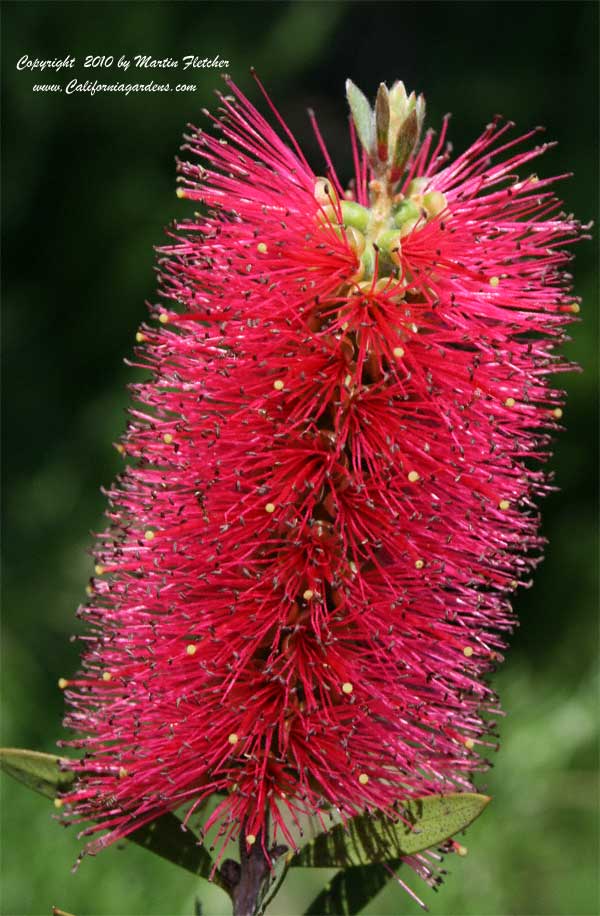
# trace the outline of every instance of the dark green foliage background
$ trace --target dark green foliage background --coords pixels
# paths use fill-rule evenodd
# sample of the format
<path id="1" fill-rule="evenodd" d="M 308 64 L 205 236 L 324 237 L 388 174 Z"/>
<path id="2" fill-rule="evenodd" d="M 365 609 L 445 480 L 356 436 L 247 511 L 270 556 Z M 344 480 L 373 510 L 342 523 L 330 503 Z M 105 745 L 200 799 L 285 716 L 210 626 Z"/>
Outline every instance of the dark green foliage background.
<path id="1" fill-rule="evenodd" d="M 132 371 L 122 365 L 154 289 L 152 245 L 162 241 L 161 226 L 191 208 L 174 197 L 174 159 L 186 121 L 202 122 L 201 107 L 213 104 L 211 90 L 221 82 L 215 71 L 129 71 L 125 79 L 196 82 L 196 94 L 106 96 L 33 94 L 33 82 L 65 82 L 67 77 L 117 79 L 116 71 L 87 71 L 38 77 L 14 69 L 17 58 L 92 54 L 219 55 L 230 60 L 231 75 L 257 99 L 247 69 L 253 63 L 319 171 L 323 169 L 304 111 L 314 106 L 335 161 L 350 174 L 343 84 L 347 75 L 372 95 L 379 81 L 399 78 L 428 96 L 428 124 L 437 125 L 446 109 L 454 112 L 451 133 L 457 151 L 472 140 L 496 111 L 509 116 L 523 129 L 542 122 L 561 145 L 535 166 L 542 175 L 574 170 L 575 177 L 561 186 L 566 208 L 589 221 L 597 206 L 598 7 L 595 3 L 227 2 L 17 2 L 3 5 L 4 465 L 3 743 L 52 751 L 61 729 L 62 699 L 55 682 L 77 666 L 75 610 L 91 571 L 89 531 L 101 527 L 104 504 L 98 485 L 110 483 L 121 462 L 111 445 L 122 431 Z M 586 370 L 564 379 L 569 392 L 566 425 L 552 462 L 561 491 L 545 501 L 544 532 L 551 542 L 533 589 L 517 598 L 521 627 L 498 683 L 507 713 L 498 766 L 482 784 L 496 799 L 468 835 L 469 858 L 451 861 L 451 876 L 437 898 L 425 890 L 425 898 L 436 914 L 565 914 L 597 914 L 597 572 L 596 568 L 597 264 L 595 243 L 584 242 L 577 248 L 577 290 L 586 300 L 569 352 Z M 64 832 L 53 822 L 46 802 L 4 778 L 2 914 L 48 914 L 53 903 L 76 915 L 191 914 L 197 890 L 209 915 L 228 912 L 224 896 L 138 849 L 110 850 L 69 874 L 79 846 L 74 830 Z M 295 872 L 271 910 L 279 916 L 299 914 L 326 879 L 326 872 Z M 415 913 L 416 905 L 392 885 L 368 909 L 373 914 Z"/>

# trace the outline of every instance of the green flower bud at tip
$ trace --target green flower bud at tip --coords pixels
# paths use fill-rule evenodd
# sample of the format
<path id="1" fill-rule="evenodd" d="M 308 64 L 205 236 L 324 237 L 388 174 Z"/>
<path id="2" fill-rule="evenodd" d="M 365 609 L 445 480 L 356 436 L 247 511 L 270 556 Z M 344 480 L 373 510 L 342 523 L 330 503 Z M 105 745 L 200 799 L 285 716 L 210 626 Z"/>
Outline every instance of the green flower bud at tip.
<path id="1" fill-rule="evenodd" d="M 370 213 L 367 208 L 353 201 L 344 200 L 341 204 L 341 211 L 344 225 L 353 227 L 362 232 L 366 231 L 368 225 Z"/>
<path id="2" fill-rule="evenodd" d="M 381 252 L 392 260 L 397 261 L 398 257 L 398 250 L 400 247 L 400 232 L 396 229 L 391 229 L 383 232 L 377 237 L 377 245 Z"/>
<path id="3" fill-rule="evenodd" d="M 408 220 L 401 226 L 400 231 L 400 235 L 402 239 L 412 232 L 416 225 L 419 223 L 420 217 L 415 218 L 417 219 L 412 219 Z"/>
<path id="4" fill-rule="evenodd" d="M 423 196 L 423 205 L 429 216 L 434 217 L 445 210 L 447 206 L 446 198 L 444 194 L 438 191 L 431 191 Z"/>
<path id="5" fill-rule="evenodd" d="M 394 222 L 396 226 L 401 227 L 408 221 L 418 219 L 421 213 L 420 209 L 416 202 L 410 198 L 406 198 L 399 206 L 394 215 Z"/>
<path id="6" fill-rule="evenodd" d="M 322 177 L 318 177 L 315 182 L 314 192 L 314 196 L 317 201 L 324 206 L 330 205 L 336 203 L 339 199 L 338 195 L 332 183 L 329 179 Z"/>
<path id="7" fill-rule="evenodd" d="M 347 240 L 349 245 L 358 256 L 359 258 L 365 250 L 366 241 L 364 235 L 358 230 L 352 226 L 348 226 L 345 230 Z"/>

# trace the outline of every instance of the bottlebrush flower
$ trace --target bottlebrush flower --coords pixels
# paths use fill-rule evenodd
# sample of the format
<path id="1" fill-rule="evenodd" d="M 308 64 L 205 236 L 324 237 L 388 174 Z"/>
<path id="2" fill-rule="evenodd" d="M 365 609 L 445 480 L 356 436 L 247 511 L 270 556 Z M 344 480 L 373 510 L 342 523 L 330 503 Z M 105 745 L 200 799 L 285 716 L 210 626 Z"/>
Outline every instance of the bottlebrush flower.
<path id="1" fill-rule="evenodd" d="M 97 537 L 95 574 L 81 615 L 88 625 L 82 673 L 65 684 L 70 709 L 65 723 L 82 735 L 67 743 L 85 751 L 75 789 L 65 797 L 71 819 L 93 821 L 84 834 L 105 833 L 87 846 L 92 853 L 162 814 L 186 804 L 189 816 L 211 794 L 223 795 L 206 828 L 218 823 L 220 845 L 241 833 L 248 845 L 275 839 L 296 845 L 291 826 L 304 812 L 319 817 L 331 806 L 345 818 L 365 810 L 395 816 L 400 799 L 472 788 L 473 775 L 486 769 L 498 705 L 485 677 L 498 662 L 513 621 L 509 598 L 540 560 L 541 544 L 535 500 L 550 488 L 540 467 L 562 415 L 563 393 L 551 387 L 551 375 L 570 367 L 555 351 L 580 306 L 570 293 L 563 245 L 579 236 L 580 225 L 560 212 L 552 182 L 530 173 L 530 163 L 551 144 L 526 147 L 538 130 L 510 139 L 512 124 L 495 119 L 467 151 L 451 161 L 444 123 L 437 143 L 431 130 L 418 142 L 425 104 L 398 84 L 380 88 L 375 113 L 351 83 L 349 96 L 362 150 L 350 120 L 356 177 L 344 191 L 312 118 L 325 158 L 327 178 L 316 176 L 274 106 L 275 130 L 230 81 L 209 134 L 192 128 L 183 148 L 197 161 L 180 163 L 179 196 L 198 203 L 203 212 L 177 224 L 159 258 L 162 302 L 137 334 L 136 365 L 148 370 L 150 380 L 135 386 L 130 425 L 119 449 L 132 461 L 109 491 L 108 529 Z"/>

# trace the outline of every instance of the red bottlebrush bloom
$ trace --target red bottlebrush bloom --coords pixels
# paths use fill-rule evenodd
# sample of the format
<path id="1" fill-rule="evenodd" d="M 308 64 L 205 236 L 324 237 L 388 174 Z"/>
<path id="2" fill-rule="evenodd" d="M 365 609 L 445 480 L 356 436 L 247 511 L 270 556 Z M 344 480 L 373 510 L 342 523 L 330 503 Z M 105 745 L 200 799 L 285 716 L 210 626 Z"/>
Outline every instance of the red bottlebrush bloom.
<path id="1" fill-rule="evenodd" d="M 162 303 L 139 332 L 136 364 L 150 371 L 150 380 L 135 386 L 130 426 L 119 449 L 133 460 L 108 493 L 110 527 L 96 540 L 96 575 L 81 615 L 88 624 L 82 673 L 67 683 L 68 725 L 81 735 L 69 744 L 85 751 L 75 788 L 65 798 L 73 819 L 94 821 L 85 834 L 108 831 L 87 846 L 93 852 L 166 812 L 187 804 L 190 814 L 211 794 L 223 793 L 209 824 L 218 823 L 221 845 L 241 832 L 250 846 L 269 822 L 272 838 L 295 845 L 290 826 L 303 812 L 318 816 L 331 805 L 346 818 L 363 811 L 394 816 L 400 799 L 472 788 L 472 775 L 485 769 L 498 707 L 484 676 L 496 665 L 513 622 L 509 597 L 539 561 L 541 548 L 535 499 L 549 488 L 541 465 L 562 415 L 563 393 L 551 388 L 550 375 L 570 367 L 554 352 L 579 307 L 569 291 L 564 244 L 580 235 L 577 222 L 561 213 L 549 180 L 530 174 L 530 164 L 548 145 L 526 148 L 535 131 L 510 140 L 512 124 L 495 120 L 465 153 L 452 161 L 445 145 L 446 121 L 436 144 L 431 131 L 418 143 L 424 104 L 398 85 L 379 92 L 376 115 L 355 118 L 362 151 L 351 123 L 356 175 L 345 192 L 324 149 L 328 178 L 317 178 L 277 112 L 275 130 L 231 82 L 209 134 L 192 129 L 183 148 L 200 162 L 181 164 L 179 196 L 202 204 L 202 213 L 178 223 L 159 259 Z"/>

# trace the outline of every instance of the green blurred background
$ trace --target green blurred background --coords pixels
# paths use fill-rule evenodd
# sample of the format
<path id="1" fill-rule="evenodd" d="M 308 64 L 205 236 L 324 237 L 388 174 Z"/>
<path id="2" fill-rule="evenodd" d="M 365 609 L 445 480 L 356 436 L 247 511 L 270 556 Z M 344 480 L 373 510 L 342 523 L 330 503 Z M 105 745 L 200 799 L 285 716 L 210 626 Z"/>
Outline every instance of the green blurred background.
<path id="1" fill-rule="evenodd" d="M 145 72 L 143 80 L 196 82 L 196 94 L 106 96 L 33 94 L 33 82 L 65 82 L 64 74 L 37 77 L 15 70 L 17 58 L 92 54 L 223 57 L 233 77 L 256 98 L 247 70 L 253 63 L 320 172 L 323 167 L 304 112 L 314 106 L 335 161 L 347 177 L 350 171 L 343 84 L 348 75 L 372 96 L 379 81 L 399 78 L 427 95 L 430 126 L 452 109 L 451 137 L 460 151 L 498 111 L 524 128 L 542 123 L 561 144 L 536 166 L 541 175 L 574 171 L 575 177 L 561 186 L 566 208 L 586 220 L 594 218 L 597 201 L 598 107 L 597 3 L 369 3 L 17 2 L 3 6 L 4 475 L 3 743 L 52 751 L 61 730 L 62 698 L 55 684 L 77 666 L 75 611 L 91 571 L 89 531 L 101 527 L 104 502 L 98 486 L 109 483 L 121 463 L 111 444 L 122 432 L 130 371 L 123 364 L 154 288 L 152 245 L 162 242 L 161 226 L 190 208 L 174 197 L 174 159 L 185 123 L 198 123 L 220 80 L 216 71 Z M 565 434 L 557 445 L 553 464 L 561 490 L 546 501 L 544 531 L 550 543 L 533 589 L 517 598 L 521 625 L 498 684 L 507 714 L 497 768 L 481 784 L 495 801 L 467 836 L 469 858 L 451 861 L 451 874 L 439 895 L 422 892 L 434 914 L 569 915 L 598 913 L 597 692 L 596 445 L 597 264 L 595 243 L 584 242 L 577 248 L 576 287 L 586 303 L 567 352 L 586 370 L 564 379 L 569 392 Z M 138 848 L 112 849 L 69 873 L 80 847 L 74 831 L 59 829 L 45 800 L 3 778 L 2 914 L 49 914 L 52 903 L 76 915 L 191 914 L 197 891 L 209 916 L 229 912 L 224 895 Z M 278 916 L 298 915 L 326 878 L 322 872 L 294 873 L 270 911 Z M 369 907 L 370 914 L 417 913 L 417 908 L 398 887 L 390 886 Z M 69 77 L 115 79 L 117 73 L 76 69 Z M 131 69 L 124 79 L 141 78 Z"/>

